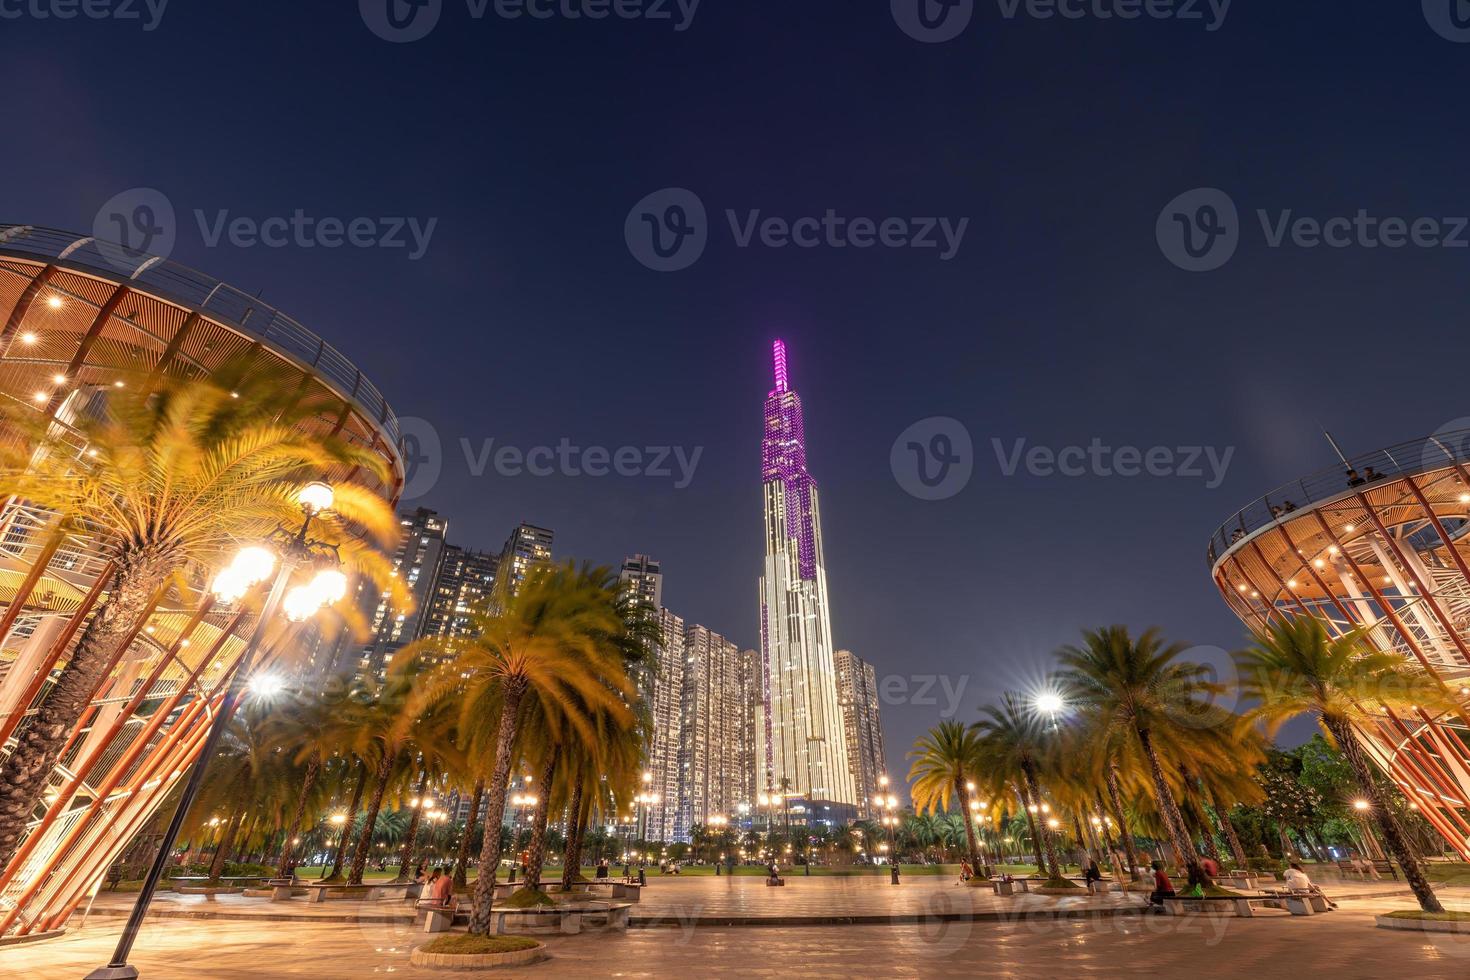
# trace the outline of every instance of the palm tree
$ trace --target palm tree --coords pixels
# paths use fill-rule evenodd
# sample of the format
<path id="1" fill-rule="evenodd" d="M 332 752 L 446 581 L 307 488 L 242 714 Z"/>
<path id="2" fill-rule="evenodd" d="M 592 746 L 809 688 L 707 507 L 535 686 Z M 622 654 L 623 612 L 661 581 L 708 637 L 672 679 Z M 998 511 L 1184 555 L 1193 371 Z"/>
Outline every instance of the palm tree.
<path id="1" fill-rule="evenodd" d="M 90 536 L 111 571 L 106 593 L 84 626 L 68 660 L 0 768 L 0 868 L 10 860 L 43 793 L 68 736 L 127 643 L 170 584 L 201 581 L 241 539 L 257 538 L 299 517 L 295 495 L 301 485 L 345 465 L 386 477 L 382 460 L 366 448 L 310 428 L 306 421 L 326 409 L 318 400 L 302 398 L 290 403 L 280 395 L 296 386 L 258 366 L 235 365 L 208 380 L 182 379 L 110 390 L 104 414 L 79 413 L 67 430 L 46 413 L 12 402 L 0 409 L 4 423 L 24 436 L 0 454 L 0 495 L 21 498 L 57 513 L 60 528 Z M 387 503 L 361 486 L 336 487 L 334 512 L 318 522 L 315 536 L 344 546 L 348 560 L 386 578 L 382 559 L 358 544 L 348 525 L 369 531 L 387 545 L 397 535 L 397 523 Z"/>
<path id="2" fill-rule="evenodd" d="M 1187 645 L 1179 643 L 1164 645 L 1157 629 L 1150 628 L 1133 641 L 1126 627 L 1114 626 L 1085 632 L 1082 647 L 1067 646 L 1058 652 L 1062 668 L 1057 677 L 1080 707 L 1096 713 L 1103 730 L 1116 728 L 1131 734 L 1146 760 L 1155 798 L 1173 848 L 1183 863 L 1199 860 L 1162 762 L 1158 742 L 1161 735 L 1208 710 L 1207 698 L 1223 689 L 1207 679 L 1208 668 L 1179 660 Z"/>
<path id="3" fill-rule="evenodd" d="M 972 868 L 981 869 L 982 864 L 975 832 L 971 790 L 979 774 L 983 751 L 980 734 L 975 726 L 966 726 L 956 721 L 945 720 L 918 739 L 908 754 L 913 761 L 908 776 L 914 806 L 921 810 L 947 812 L 952 799 L 957 800 L 964 827 L 967 853 Z"/>
<path id="4" fill-rule="evenodd" d="M 999 704 L 982 707 L 982 720 L 977 723 L 982 755 L 982 770 L 987 776 L 995 797 L 1003 796 L 1010 789 L 1018 796 L 1028 823 L 1039 873 L 1044 872 L 1053 878 L 1061 878 L 1061 872 L 1054 840 L 1048 828 L 1036 822 L 1042 803 L 1039 777 L 1045 754 L 1043 725 L 1035 714 L 1023 708 L 1017 695 L 1007 692 Z"/>
<path id="5" fill-rule="evenodd" d="M 495 732 L 494 764 L 488 780 L 489 793 L 484 820 L 487 829 L 501 826 L 519 731 L 527 701 L 555 710 L 575 700 L 593 712 L 630 713 L 625 702 L 634 696 L 622 662 L 605 638 L 620 635 L 626 627 L 618 614 L 620 588 L 608 569 L 577 568 L 570 565 L 534 569 L 521 584 L 519 592 L 474 613 L 471 637 L 460 640 L 453 663 L 441 668 L 426 686 L 429 698 L 454 699 L 461 731 L 492 724 Z M 501 840 L 497 834 L 485 833 L 469 931 L 488 935 L 495 879 L 501 856 Z M 589 741 L 595 736 L 583 711 L 566 712 L 570 726 Z"/>
<path id="6" fill-rule="evenodd" d="M 1374 704 L 1430 711 L 1456 710 L 1455 704 L 1435 678 L 1407 662 L 1400 654 L 1374 650 L 1360 630 L 1332 639 L 1318 620 L 1308 617 L 1284 617 L 1268 630 L 1255 633 L 1253 646 L 1235 655 L 1243 695 L 1258 703 L 1251 715 L 1265 724 L 1267 735 L 1273 735 L 1289 719 L 1315 713 L 1326 735 L 1343 754 L 1371 808 L 1386 847 L 1400 865 L 1424 912 L 1444 911 L 1379 781 L 1355 731 L 1377 722 L 1367 705 Z"/>

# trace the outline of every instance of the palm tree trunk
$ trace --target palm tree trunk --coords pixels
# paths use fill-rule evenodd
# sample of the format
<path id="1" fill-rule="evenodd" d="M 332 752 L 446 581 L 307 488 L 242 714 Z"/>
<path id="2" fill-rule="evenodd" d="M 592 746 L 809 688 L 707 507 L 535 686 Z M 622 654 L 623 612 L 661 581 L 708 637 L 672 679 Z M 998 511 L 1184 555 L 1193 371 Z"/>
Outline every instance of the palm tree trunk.
<path id="1" fill-rule="evenodd" d="M 1032 825 L 1034 834 L 1039 832 L 1047 860 L 1047 872 L 1051 878 L 1061 878 L 1061 871 L 1054 838 L 1046 824 L 1033 821 Z M 1041 795 L 1034 767 L 1028 763 L 1023 768 L 1028 790 L 1031 796 L 1036 802 L 1039 811 Z"/>
<path id="2" fill-rule="evenodd" d="M 349 884 L 361 885 L 368 855 L 371 849 L 376 821 L 390 779 L 398 756 L 398 748 L 395 746 L 385 753 L 377 769 L 374 793 L 367 808 L 360 837 L 357 844 L 348 878 Z"/>
<path id="3" fill-rule="evenodd" d="M 129 642 L 153 607 L 168 566 L 157 557 L 132 555 L 118 558 L 113 584 L 84 629 L 66 665 L 30 720 L 19 732 L 15 749 L 0 764 L 0 868 L 4 868 L 13 857 L 54 772 L 58 758 L 72 730 L 94 696 L 123 644 Z"/>
<path id="4" fill-rule="evenodd" d="M 314 751 L 308 762 L 302 786 L 292 820 L 285 829 L 281 857 L 277 872 L 277 877 L 283 879 L 291 873 L 295 849 L 292 843 L 293 835 L 300 829 L 310 793 L 314 786 L 320 767 L 320 754 Z"/>
<path id="5" fill-rule="evenodd" d="M 1248 861 L 1237 833 L 1229 817 L 1227 808 L 1216 799 L 1215 808 L 1222 831 L 1230 848 L 1237 867 L 1243 869 L 1247 867 Z"/>
<path id="6" fill-rule="evenodd" d="M 1406 880 L 1410 885 L 1422 909 L 1427 912 L 1442 912 L 1443 908 L 1428 880 L 1421 861 L 1410 846 L 1404 832 L 1373 774 L 1370 763 L 1349 723 L 1342 719 L 1324 715 L 1322 721 L 1332 734 L 1344 756 L 1352 767 L 1361 789 L 1370 801 L 1385 847 L 1401 865 Z"/>
<path id="7" fill-rule="evenodd" d="M 971 802 L 967 779 L 958 776 L 954 781 L 956 792 L 960 805 L 960 814 L 965 826 L 967 847 L 971 868 L 979 873 L 983 870 L 984 877 L 989 878 L 992 872 L 988 864 L 982 864 L 974 826 L 974 815 L 969 807 Z"/>
<path id="8" fill-rule="evenodd" d="M 227 823 L 226 828 L 216 849 L 212 859 L 206 884 L 210 886 L 217 886 L 224 871 L 225 864 L 230 851 L 233 847 L 238 831 L 243 820 L 243 813 L 233 814 Z"/>
<path id="9" fill-rule="evenodd" d="M 1129 866 L 1129 876 L 1132 881 L 1139 881 L 1141 877 L 1139 856 L 1137 852 L 1132 833 L 1126 821 L 1126 816 L 1123 809 L 1116 767 L 1108 766 L 1106 776 L 1106 782 L 1112 818 L 1118 828 L 1119 834 Z"/>
<path id="10" fill-rule="evenodd" d="M 538 802 L 534 818 L 534 828 L 528 861 L 526 878 L 524 887 L 528 890 L 539 890 L 542 870 L 546 854 L 546 836 L 553 779 L 561 749 L 559 745 L 551 745 L 548 750 L 548 757 L 541 774 L 541 784 L 542 792 Z"/>
<path id="11" fill-rule="evenodd" d="M 1167 781 L 1150 733 L 1147 729 L 1141 728 L 1137 730 L 1138 738 L 1148 760 L 1155 791 L 1155 797 L 1173 848 L 1181 861 L 1186 864 L 1199 858 L 1185 828 L 1184 819 Z"/>
<path id="12" fill-rule="evenodd" d="M 479 871 L 473 894 L 473 904 L 469 932 L 473 934 L 489 935 L 495 880 L 501 855 L 501 829 L 512 762 L 512 751 L 519 720 L 519 710 L 526 688 L 525 678 L 513 677 L 505 682 L 496 745 L 495 764 L 489 786 L 489 793 L 484 820 L 485 832 L 479 860 Z"/>
<path id="13" fill-rule="evenodd" d="M 339 836 L 331 874 L 326 880 L 331 881 L 340 880 L 347 846 L 356 825 L 356 818 L 368 777 L 368 769 L 365 761 L 360 761 L 358 765 L 359 773 L 349 807 L 346 812 L 347 819 Z"/>
<path id="14" fill-rule="evenodd" d="M 570 891 L 573 882 L 580 879 L 581 855 L 583 845 L 584 813 L 584 788 L 585 772 L 579 771 L 575 780 L 571 802 L 568 811 L 569 823 L 564 854 L 562 888 L 563 893 Z"/>
<path id="15" fill-rule="evenodd" d="M 1031 810 L 1033 798 L 1024 779 L 1019 786 L 1022 808 L 1028 824 L 1033 845 L 1033 851 L 1037 866 L 1038 875 L 1047 873 L 1047 867 L 1043 851 L 1043 843 L 1036 819 L 1036 815 Z"/>
<path id="16" fill-rule="evenodd" d="M 417 790 L 418 805 L 411 808 L 413 810 L 401 850 L 401 864 L 394 882 L 407 882 L 412 875 L 412 866 L 417 847 L 418 832 L 425 806 L 424 795 L 426 791 L 429 774 L 426 766 L 422 771 Z"/>
<path id="17" fill-rule="evenodd" d="M 453 877 L 454 885 L 462 889 L 467 883 L 467 867 L 472 837 L 476 826 L 486 782 L 481 778 L 475 784 L 470 807 L 460 842 Z"/>

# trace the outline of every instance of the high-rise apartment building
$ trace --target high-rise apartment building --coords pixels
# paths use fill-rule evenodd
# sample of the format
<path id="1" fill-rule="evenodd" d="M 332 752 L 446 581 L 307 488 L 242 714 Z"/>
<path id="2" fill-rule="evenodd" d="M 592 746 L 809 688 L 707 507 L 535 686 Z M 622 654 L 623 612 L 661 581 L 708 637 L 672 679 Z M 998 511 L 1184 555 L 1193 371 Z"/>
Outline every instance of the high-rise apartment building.
<path id="1" fill-rule="evenodd" d="M 537 565 L 549 563 L 552 559 L 553 531 L 521 522 L 512 532 L 504 544 L 498 559 L 497 575 L 505 576 L 507 580 L 500 584 L 511 595 L 516 595 L 530 570 Z"/>
<path id="2" fill-rule="evenodd" d="M 850 765 L 838 698 L 816 482 L 807 470 L 802 401 L 790 386 L 785 345 L 779 339 L 774 346 L 774 387 L 765 400 L 762 464 L 766 558 L 760 584 L 760 610 L 763 689 L 757 736 L 764 743 L 759 762 L 758 789 L 786 793 L 806 800 L 810 819 L 817 822 L 839 823 L 854 817 L 859 798 Z"/>
<path id="3" fill-rule="evenodd" d="M 842 713 L 843 726 L 849 761 L 860 800 L 860 811 L 870 819 L 879 815 L 871 800 L 879 793 L 879 779 L 886 771 L 876 674 L 874 666 L 846 650 L 837 650 L 834 657 L 837 675 L 839 707 Z"/>
<path id="4" fill-rule="evenodd" d="M 754 774 L 747 768 L 751 754 L 745 746 L 755 740 L 747 697 L 745 661 L 738 645 L 703 626 L 694 623 L 685 629 L 679 770 L 681 805 L 673 839 L 688 840 L 695 824 L 706 823 L 711 814 L 733 818 L 739 805 L 753 800 Z"/>
<path id="5" fill-rule="evenodd" d="M 371 638 L 362 649 L 359 668 L 366 676 L 381 678 L 397 650 L 422 636 L 432 607 L 446 546 L 447 522 L 433 510 L 421 507 L 400 515 L 401 537 L 392 561 L 393 574 L 402 581 L 413 602 L 411 610 L 400 610 L 392 608 L 389 592 L 379 590 L 370 580 L 359 585 L 359 601 L 371 624 Z"/>
<path id="6" fill-rule="evenodd" d="M 451 639 L 468 635 L 472 630 L 471 618 L 474 610 L 491 596 L 499 560 L 498 554 L 475 551 L 449 544 L 445 549 L 438 578 L 427 616 L 424 635 Z"/>
<path id="7" fill-rule="evenodd" d="M 653 802 L 644 804 L 647 840 L 675 840 L 680 808 L 680 761 L 685 627 L 683 619 L 665 608 L 658 611 L 659 640 L 644 671 L 642 693 L 651 715 L 652 729 L 647 750 L 647 772 L 652 778 L 643 783 L 642 794 L 657 797 Z"/>
<path id="8" fill-rule="evenodd" d="M 619 578 L 624 588 L 645 600 L 655 610 L 663 608 L 661 563 L 647 556 L 639 554 L 625 559 L 621 566 Z"/>

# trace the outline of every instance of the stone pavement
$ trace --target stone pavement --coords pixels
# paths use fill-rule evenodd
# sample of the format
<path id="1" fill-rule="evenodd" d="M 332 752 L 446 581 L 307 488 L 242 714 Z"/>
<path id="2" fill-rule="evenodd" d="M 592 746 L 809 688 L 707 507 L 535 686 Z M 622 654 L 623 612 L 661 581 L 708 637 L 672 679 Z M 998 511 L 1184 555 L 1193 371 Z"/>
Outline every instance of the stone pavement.
<path id="1" fill-rule="evenodd" d="M 633 926 L 880 924 L 971 918 L 992 919 L 1085 914 L 1135 908 L 1144 904 L 1140 894 L 1056 898 L 1029 894 L 997 898 L 989 888 L 963 887 L 946 877 L 911 876 L 896 888 L 884 877 L 794 876 L 781 888 L 768 888 L 760 876 L 719 877 L 698 876 L 653 879 L 633 909 Z M 310 905 L 303 897 L 284 904 L 236 895 L 214 897 L 163 893 L 156 897 L 152 910 L 160 916 L 301 921 L 390 922 L 412 918 L 411 908 L 399 898 L 372 902 L 336 901 Z M 1391 882 L 1326 884 L 1329 894 L 1385 895 L 1406 892 L 1404 884 Z M 127 915 L 133 896 L 102 893 L 91 911 L 94 919 Z"/>
<path id="2" fill-rule="evenodd" d="M 623 935 L 591 934 L 549 941 L 553 959 L 537 966 L 492 974 L 507 977 L 668 977 L 693 970 L 723 978 L 910 977 L 1114 977 L 1118 976 L 1249 977 L 1253 980 L 1297 980 L 1312 975 L 1344 980 L 1402 976 L 1422 980 L 1462 980 L 1470 971 L 1470 937 L 1391 932 L 1373 928 L 1373 912 L 1411 904 L 1394 898 L 1344 902 L 1342 911 L 1306 918 L 1281 915 L 1245 920 L 1126 915 L 1088 919 L 884 926 L 729 928 L 706 926 L 633 930 Z M 410 967 L 408 951 L 424 937 L 405 924 L 298 922 L 192 921 L 150 920 L 141 935 L 133 960 L 145 980 L 257 980 L 270 977 L 356 980 L 371 974 L 394 974 L 410 980 L 456 975 Z M 0 950 L 0 960 L 11 974 L 42 980 L 76 980 L 108 957 L 121 922 L 95 916 L 82 930 L 55 941 Z"/>

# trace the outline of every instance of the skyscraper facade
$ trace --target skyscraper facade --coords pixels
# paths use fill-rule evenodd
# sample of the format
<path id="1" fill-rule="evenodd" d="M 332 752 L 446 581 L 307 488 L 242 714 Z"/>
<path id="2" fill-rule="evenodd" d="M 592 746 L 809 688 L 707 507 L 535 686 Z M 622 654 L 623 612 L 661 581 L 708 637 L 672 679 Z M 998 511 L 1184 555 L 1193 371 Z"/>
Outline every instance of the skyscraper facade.
<path id="1" fill-rule="evenodd" d="M 837 650 L 834 658 L 837 674 L 839 707 L 842 713 L 843 726 L 849 761 L 860 802 L 859 811 L 871 820 L 879 816 L 871 800 L 879 793 L 879 779 L 886 771 L 876 675 L 874 666 L 846 650 Z"/>
<path id="2" fill-rule="evenodd" d="M 761 646 L 763 685 L 757 736 L 764 743 L 759 761 L 758 788 L 806 798 L 813 820 L 839 822 L 853 817 L 859 797 L 853 778 L 838 700 L 821 533 L 817 485 L 807 469 L 802 402 L 790 385 L 785 345 L 778 339 L 773 347 L 775 385 L 765 401 L 762 464 L 766 556 L 760 586 Z"/>
<path id="3" fill-rule="evenodd" d="M 655 610 L 662 608 L 662 581 L 661 564 L 648 556 L 639 554 L 625 559 L 621 566 L 619 577 L 623 587 L 647 602 Z"/>
<path id="4" fill-rule="evenodd" d="M 647 750 L 647 771 L 652 777 L 643 783 L 643 792 L 657 797 L 653 802 L 644 804 L 646 840 L 675 841 L 680 809 L 681 772 L 679 767 L 682 726 L 681 706 L 683 690 L 685 624 L 683 619 L 662 607 L 657 614 L 660 641 L 652 653 L 643 681 L 643 695 L 651 713 L 652 729 Z"/>
<path id="5" fill-rule="evenodd" d="M 511 533 L 504 545 L 498 559 L 497 575 L 505 576 L 505 581 L 500 583 L 509 595 L 516 595 L 530 570 L 536 565 L 548 563 L 552 560 L 552 550 L 554 533 L 550 530 L 521 522 Z"/>
<path id="6" fill-rule="evenodd" d="M 403 583 L 413 602 L 411 610 L 395 609 L 390 602 L 390 593 L 379 590 L 371 581 L 363 581 L 359 587 L 359 600 L 371 623 L 372 635 L 361 654 L 360 669 L 367 676 L 381 678 L 397 650 L 422 636 L 431 609 L 446 548 L 447 522 L 435 511 L 421 507 L 399 515 L 401 537 L 393 558 L 393 572 Z"/>
<path id="7" fill-rule="evenodd" d="M 693 624 L 685 629 L 680 761 L 681 803 L 674 839 L 689 840 L 695 824 L 706 823 L 711 815 L 733 818 L 739 805 L 753 800 L 754 777 L 748 766 L 751 754 L 744 749 L 747 742 L 753 742 L 753 720 L 749 715 L 741 650 L 735 643 L 701 625 Z"/>

